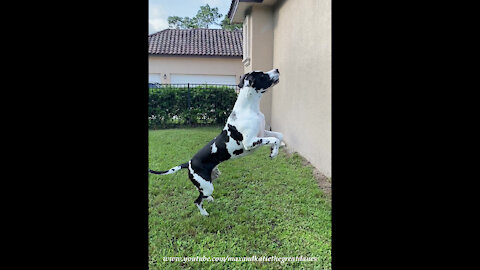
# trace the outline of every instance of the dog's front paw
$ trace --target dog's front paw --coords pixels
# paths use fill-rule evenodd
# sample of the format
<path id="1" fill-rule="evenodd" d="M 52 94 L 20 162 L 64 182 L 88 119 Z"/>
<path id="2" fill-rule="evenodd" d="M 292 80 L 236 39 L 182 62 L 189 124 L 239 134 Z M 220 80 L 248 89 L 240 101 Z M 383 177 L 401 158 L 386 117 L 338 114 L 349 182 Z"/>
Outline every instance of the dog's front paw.
<path id="1" fill-rule="evenodd" d="M 214 202 L 214 198 L 212 196 L 208 196 L 208 197 L 204 199 L 209 202 Z"/>

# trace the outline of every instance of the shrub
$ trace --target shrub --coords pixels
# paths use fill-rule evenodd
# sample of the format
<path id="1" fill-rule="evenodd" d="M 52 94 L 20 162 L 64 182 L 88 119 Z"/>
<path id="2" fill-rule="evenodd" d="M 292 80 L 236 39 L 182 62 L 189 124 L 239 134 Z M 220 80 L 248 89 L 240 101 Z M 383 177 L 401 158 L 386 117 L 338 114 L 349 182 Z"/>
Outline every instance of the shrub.
<path id="1" fill-rule="evenodd" d="M 220 125 L 225 123 L 232 109 L 237 97 L 235 90 L 233 88 L 225 86 L 218 86 L 205 85 L 187 88 L 189 87 L 164 86 L 149 89 L 149 102 L 148 106 L 149 122 L 149 128 L 154 129 L 167 128 L 183 126 L 215 125 Z"/>

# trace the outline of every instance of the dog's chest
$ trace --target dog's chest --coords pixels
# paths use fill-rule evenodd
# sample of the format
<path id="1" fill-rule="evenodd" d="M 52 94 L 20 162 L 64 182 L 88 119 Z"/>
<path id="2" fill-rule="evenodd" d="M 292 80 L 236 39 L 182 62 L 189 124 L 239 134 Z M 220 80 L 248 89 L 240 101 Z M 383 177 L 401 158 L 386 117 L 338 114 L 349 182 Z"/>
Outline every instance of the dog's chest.
<path id="1" fill-rule="evenodd" d="M 227 124 L 230 124 L 236 127 L 241 132 L 246 129 L 251 130 L 257 130 L 257 137 L 262 137 L 264 132 L 265 124 L 265 119 L 264 114 L 259 111 L 248 110 L 244 111 L 236 111 L 234 110 L 228 119 Z"/>
<path id="2" fill-rule="evenodd" d="M 265 123 L 265 118 L 263 114 L 264 113 L 258 112 L 259 120 L 259 131 L 257 137 L 264 137 Z"/>

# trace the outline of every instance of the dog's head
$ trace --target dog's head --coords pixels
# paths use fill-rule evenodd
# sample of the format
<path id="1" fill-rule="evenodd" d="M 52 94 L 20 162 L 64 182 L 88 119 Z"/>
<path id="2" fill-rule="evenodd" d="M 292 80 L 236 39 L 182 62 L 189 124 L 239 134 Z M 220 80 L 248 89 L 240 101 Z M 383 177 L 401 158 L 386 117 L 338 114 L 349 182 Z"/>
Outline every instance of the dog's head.
<path id="1" fill-rule="evenodd" d="M 257 92 L 263 93 L 270 87 L 277 84 L 279 81 L 279 73 L 278 69 L 274 69 L 267 72 L 258 71 L 254 71 L 250 73 L 247 73 L 242 76 L 238 85 L 240 88 L 249 87 L 254 88 Z"/>

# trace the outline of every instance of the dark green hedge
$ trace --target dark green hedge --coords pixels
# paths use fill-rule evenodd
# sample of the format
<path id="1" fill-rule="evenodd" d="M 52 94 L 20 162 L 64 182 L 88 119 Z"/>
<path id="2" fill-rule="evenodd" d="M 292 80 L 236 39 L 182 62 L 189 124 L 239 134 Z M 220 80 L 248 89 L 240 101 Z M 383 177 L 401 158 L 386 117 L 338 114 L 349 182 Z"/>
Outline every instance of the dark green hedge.
<path id="1" fill-rule="evenodd" d="M 231 111 L 236 100 L 237 95 L 234 89 L 223 86 L 199 86 L 187 88 L 188 87 L 180 87 L 162 86 L 161 88 L 149 88 L 149 129 L 169 128 L 183 126 L 214 125 L 224 125 Z M 188 93 L 190 93 L 190 108 L 188 105 Z"/>

